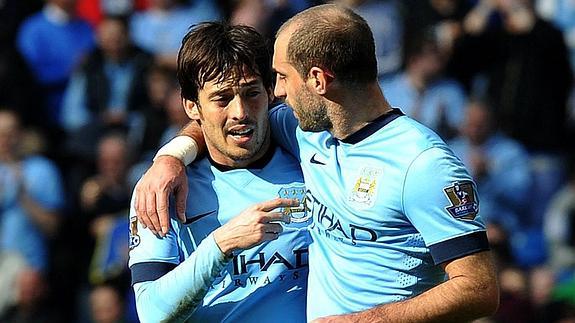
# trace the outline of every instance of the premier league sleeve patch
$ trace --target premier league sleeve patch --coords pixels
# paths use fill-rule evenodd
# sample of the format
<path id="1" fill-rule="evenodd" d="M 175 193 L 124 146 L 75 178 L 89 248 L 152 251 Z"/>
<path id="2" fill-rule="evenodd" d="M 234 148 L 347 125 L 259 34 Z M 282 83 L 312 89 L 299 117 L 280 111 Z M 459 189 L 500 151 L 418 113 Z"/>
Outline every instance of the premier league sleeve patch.
<path id="1" fill-rule="evenodd" d="M 138 230 L 137 225 L 138 227 L 138 221 L 136 216 L 130 218 L 130 224 L 129 245 L 129 249 L 131 250 L 138 246 L 140 243 L 140 238 L 138 234 Z"/>
<path id="2" fill-rule="evenodd" d="M 479 207 L 476 193 L 472 182 L 470 181 L 454 182 L 452 185 L 443 189 L 445 194 L 449 200 L 451 204 L 445 208 L 454 218 L 464 220 L 474 220 L 478 213 Z"/>

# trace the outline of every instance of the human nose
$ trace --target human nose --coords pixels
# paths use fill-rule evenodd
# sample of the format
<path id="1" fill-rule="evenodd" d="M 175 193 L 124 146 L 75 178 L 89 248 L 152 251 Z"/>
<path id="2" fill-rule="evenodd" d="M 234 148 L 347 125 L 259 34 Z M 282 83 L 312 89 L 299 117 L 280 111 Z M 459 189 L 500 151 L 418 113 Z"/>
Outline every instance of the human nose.
<path id="1" fill-rule="evenodd" d="M 229 112 L 229 116 L 233 119 L 239 120 L 243 120 L 247 118 L 249 114 L 247 106 L 243 99 L 238 96 L 236 96 L 236 98 L 230 102 L 230 106 L 228 110 Z"/>
<path id="2" fill-rule="evenodd" d="M 274 89 L 274 93 L 275 97 L 280 98 L 285 98 L 286 96 L 285 87 L 284 89 L 283 81 L 278 77 L 277 77 Z"/>

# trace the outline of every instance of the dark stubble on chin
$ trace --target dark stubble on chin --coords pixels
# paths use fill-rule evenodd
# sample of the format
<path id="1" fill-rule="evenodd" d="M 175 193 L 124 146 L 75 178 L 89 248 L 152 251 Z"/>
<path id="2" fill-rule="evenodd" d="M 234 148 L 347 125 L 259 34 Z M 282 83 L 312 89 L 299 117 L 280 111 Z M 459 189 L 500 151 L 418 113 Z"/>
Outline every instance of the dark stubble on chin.
<path id="1" fill-rule="evenodd" d="M 305 131 L 318 132 L 332 129 L 332 123 L 327 114 L 327 107 L 320 99 L 315 96 L 303 85 L 294 101 L 294 109 L 297 114 L 300 128 Z"/>

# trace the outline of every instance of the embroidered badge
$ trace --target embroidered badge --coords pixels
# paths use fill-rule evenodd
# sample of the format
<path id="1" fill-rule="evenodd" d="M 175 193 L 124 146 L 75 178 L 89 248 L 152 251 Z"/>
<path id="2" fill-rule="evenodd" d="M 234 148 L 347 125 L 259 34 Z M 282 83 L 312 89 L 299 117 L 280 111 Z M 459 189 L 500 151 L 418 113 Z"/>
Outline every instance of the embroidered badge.
<path id="1" fill-rule="evenodd" d="M 308 222 L 311 217 L 311 213 L 307 213 L 305 195 L 306 190 L 304 185 L 297 185 L 299 186 L 284 187 L 279 190 L 278 194 L 280 198 L 298 199 L 301 203 L 297 206 L 293 207 L 286 207 L 281 211 L 290 215 L 290 223 L 301 223 Z"/>
<path id="2" fill-rule="evenodd" d="M 464 181 L 462 182 L 456 182 L 452 185 L 443 189 L 451 204 L 445 208 L 454 218 L 465 220 L 473 220 L 477 215 L 479 208 L 474 187 L 471 181 Z"/>
<path id="3" fill-rule="evenodd" d="M 138 221 L 136 216 L 130 218 L 130 232 L 129 236 L 130 240 L 129 245 L 129 249 L 131 250 L 136 247 L 140 244 L 140 238 L 138 234 L 137 235 L 138 231 L 137 227 Z"/>
<path id="4" fill-rule="evenodd" d="M 377 192 L 379 178 L 383 171 L 381 169 L 372 167 L 366 167 L 362 168 L 353 188 L 348 198 L 348 201 L 362 204 L 371 207 L 374 205 Z"/>

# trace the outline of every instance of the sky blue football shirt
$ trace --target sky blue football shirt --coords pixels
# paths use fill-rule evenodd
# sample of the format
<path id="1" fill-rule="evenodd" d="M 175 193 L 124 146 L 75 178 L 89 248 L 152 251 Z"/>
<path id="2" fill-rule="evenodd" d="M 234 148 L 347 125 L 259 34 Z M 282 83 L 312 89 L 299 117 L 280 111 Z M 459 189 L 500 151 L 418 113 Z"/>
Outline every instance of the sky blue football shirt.
<path id="1" fill-rule="evenodd" d="M 166 238 L 159 238 L 138 224 L 132 207 L 131 249 L 129 263 L 132 273 L 139 317 L 144 322 L 156 322 L 166 318 L 199 322 L 304 322 L 308 267 L 308 245 L 310 240 L 307 227 L 312 221 L 301 206 L 290 209 L 292 222 L 284 226 L 284 231 L 277 240 L 264 243 L 251 249 L 236 253 L 231 260 L 225 259 L 210 233 L 253 204 L 279 197 L 298 198 L 303 201 L 305 190 L 300 169 L 296 160 L 280 148 L 272 149 L 267 163 L 262 168 L 226 169 L 212 165 L 208 159 L 198 161 L 187 167 L 189 190 L 186 214 L 187 220 L 184 225 L 176 220 L 173 207 L 171 211 L 171 229 Z"/>
<path id="2" fill-rule="evenodd" d="M 311 232 L 313 242 L 309 247 L 310 262 L 307 319 L 364 310 L 380 304 L 398 301 L 415 296 L 444 281 L 446 275 L 439 264 L 463 256 L 488 249 L 485 227 L 478 214 L 478 200 L 474 183 L 461 162 L 435 133 L 402 113 L 397 109 L 380 117 L 344 140 L 337 140 L 328 132 L 305 132 L 300 129 L 291 109 L 282 104 L 270 111 L 270 121 L 276 141 L 299 158 L 306 184 L 305 208 L 314 217 Z"/>

